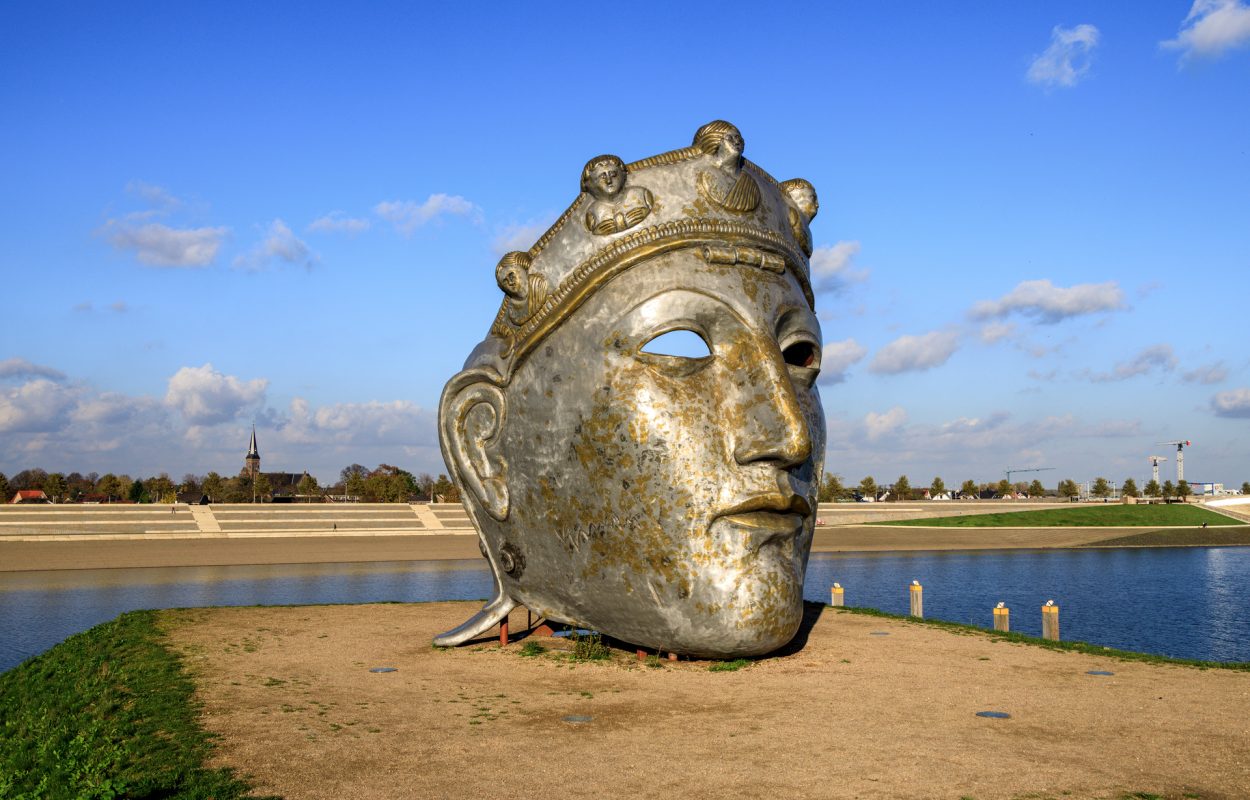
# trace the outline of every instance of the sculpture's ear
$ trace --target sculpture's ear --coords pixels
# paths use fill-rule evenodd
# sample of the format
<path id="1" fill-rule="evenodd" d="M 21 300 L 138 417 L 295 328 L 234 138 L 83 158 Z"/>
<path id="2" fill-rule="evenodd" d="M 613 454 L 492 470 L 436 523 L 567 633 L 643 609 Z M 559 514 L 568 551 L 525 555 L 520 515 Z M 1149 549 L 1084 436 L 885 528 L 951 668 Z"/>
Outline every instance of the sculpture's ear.
<path id="1" fill-rule="evenodd" d="M 465 486 L 493 518 L 500 521 L 506 519 L 510 508 L 507 484 L 507 464 L 500 450 L 500 434 L 504 425 L 506 402 L 502 389 L 490 381 L 479 379 L 450 384 L 442 399 L 439 417 L 440 435 L 453 469 Z"/>

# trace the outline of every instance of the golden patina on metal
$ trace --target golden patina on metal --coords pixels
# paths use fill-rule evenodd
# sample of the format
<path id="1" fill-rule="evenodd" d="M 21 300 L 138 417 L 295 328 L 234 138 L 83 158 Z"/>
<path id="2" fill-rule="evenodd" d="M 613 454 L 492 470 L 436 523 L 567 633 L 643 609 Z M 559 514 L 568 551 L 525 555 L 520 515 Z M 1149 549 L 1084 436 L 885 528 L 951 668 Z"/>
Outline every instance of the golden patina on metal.
<path id="1" fill-rule="evenodd" d="M 496 579 L 496 595 L 474 618 L 435 639 L 439 645 L 459 644 L 481 634 L 519 603 L 554 620 L 585 626 L 636 645 L 699 656 L 726 657 L 766 653 L 790 641 L 802 618 L 802 584 L 810 548 L 825 439 L 824 417 L 816 384 L 822 347 L 809 276 L 810 221 L 817 207 L 812 185 L 798 178 L 781 184 L 741 155 L 746 143 L 734 125 L 718 120 L 699 128 L 692 146 L 626 164 L 615 155 L 592 157 L 582 170 L 580 196 L 531 249 L 505 255 L 495 273 L 505 297 L 487 336 L 443 390 L 439 416 L 440 443 Z M 688 331 L 700 338 L 707 352 L 693 355 L 666 351 L 666 333 Z"/>

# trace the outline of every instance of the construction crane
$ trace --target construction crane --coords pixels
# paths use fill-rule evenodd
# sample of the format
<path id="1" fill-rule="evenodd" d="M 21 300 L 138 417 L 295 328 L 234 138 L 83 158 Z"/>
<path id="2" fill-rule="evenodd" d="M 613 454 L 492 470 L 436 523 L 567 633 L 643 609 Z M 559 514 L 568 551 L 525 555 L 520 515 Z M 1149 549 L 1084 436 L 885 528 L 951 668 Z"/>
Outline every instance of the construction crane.
<path id="1" fill-rule="evenodd" d="M 1152 467 L 1152 476 L 1153 480 L 1157 485 L 1159 478 L 1159 463 L 1167 460 L 1166 457 L 1153 455 L 1148 457 Z"/>
<path id="2" fill-rule="evenodd" d="M 1176 456 L 1177 478 L 1178 483 L 1183 480 L 1183 448 L 1192 444 L 1187 440 L 1173 440 L 1175 441 L 1160 442 L 1155 444 L 1170 445 L 1175 445 L 1177 449 Z"/>
<path id="3" fill-rule="evenodd" d="M 1026 468 L 1022 469 L 1006 469 L 1006 478 L 1009 484 L 1010 483 L 1012 474 L 1021 473 L 1047 471 L 1053 470 L 1056 468 Z"/>

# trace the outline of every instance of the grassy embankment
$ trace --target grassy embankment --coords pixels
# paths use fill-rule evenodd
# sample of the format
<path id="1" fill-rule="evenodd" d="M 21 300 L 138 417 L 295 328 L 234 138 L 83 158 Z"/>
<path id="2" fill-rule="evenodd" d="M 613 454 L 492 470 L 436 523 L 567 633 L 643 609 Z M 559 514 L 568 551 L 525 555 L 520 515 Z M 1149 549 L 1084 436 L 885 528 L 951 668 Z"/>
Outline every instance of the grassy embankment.
<path id="1" fill-rule="evenodd" d="M 246 797 L 249 787 L 227 770 L 205 768 L 204 763 L 211 750 L 210 736 L 199 726 L 192 685 L 176 656 L 163 646 L 156 612 L 139 610 L 71 637 L 47 652 L 0 675 L 0 796 L 10 800 L 75 798 L 172 797 L 227 799 Z"/>
<path id="2" fill-rule="evenodd" d="M 1133 547 L 1250 545 L 1250 525 L 1206 509 L 1183 504 L 1163 505 L 1131 505 L 1107 504 L 1074 506 L 1070 508 L 993 513 L 875 523 L 870 524 L 919 527 L 962 528 L 1040 528 L 1059 527 L 1080 528 L 1091 527 L 1156 528 L 1150 531 L 1094 541 L 1080 547 Z"/>

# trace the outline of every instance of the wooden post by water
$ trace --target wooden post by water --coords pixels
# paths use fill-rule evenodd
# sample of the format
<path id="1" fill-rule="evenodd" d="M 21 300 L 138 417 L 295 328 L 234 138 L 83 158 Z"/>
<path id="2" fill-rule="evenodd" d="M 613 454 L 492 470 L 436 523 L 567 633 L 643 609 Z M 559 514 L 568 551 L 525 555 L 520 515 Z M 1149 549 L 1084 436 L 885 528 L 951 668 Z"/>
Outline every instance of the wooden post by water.
<path id="1" fill-rule="evenodd" d="M 831 606 L 844 606 L 844 589 L 837 583 L 834 584 L 831 590 Z"/>
<path id="2" fill-rule="evenodd" d="M 913 581 L 910 587 L 910 615 L 919 618 L 923 618 L 923 588 L 918 581 Z"/>
<path id="3" fill-rule="evenodd" d="M 993 610 L 993 626 L 995 631 L 1010 632 L 1009 613 L 1009 609 L 1001 602 Z"/>
<path id="4" fill-rule="evenodd" d="M 1046 639 L 1058 641 L 1060 638 L 1059 615 L 1059 606 L 1054 604 L 1053 600 L 1048 600 L 1046 604 L 1042 607 L 1042 636 Z"/>

